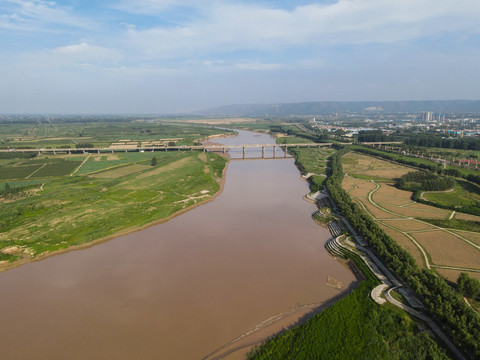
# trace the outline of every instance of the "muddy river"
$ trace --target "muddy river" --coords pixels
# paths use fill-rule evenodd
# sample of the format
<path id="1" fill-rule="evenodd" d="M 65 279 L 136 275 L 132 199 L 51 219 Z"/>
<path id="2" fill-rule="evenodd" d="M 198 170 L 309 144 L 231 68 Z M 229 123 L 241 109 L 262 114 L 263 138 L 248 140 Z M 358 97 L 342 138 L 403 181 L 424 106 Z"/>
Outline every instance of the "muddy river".
<path id="1" fill-rule="evenodd" d="M 294 321 L 317 306 L 339 295 L 356 282 L 353 274 L 343 265 L 332 258 L 323 247 L 330 234 L 310 218 L 316 207 L 302 199 L 309 186 L 301 179 L 292 159 L 231 161 L 228 167 L 224 190 L 216 200 L 196 208 L 167 222 L 85 249 L 71 252 L 26 265 L 0 274 L 0 358 L 5 359 L 117 359 L 241 359 L 252 344 Z M 230 144 L 259 144 L 276 142 L 270 136 L 241 131 L 239 137 L 214 140 Z M 327 284 L 328 278 L 342 284 L 341 290 Z"/>

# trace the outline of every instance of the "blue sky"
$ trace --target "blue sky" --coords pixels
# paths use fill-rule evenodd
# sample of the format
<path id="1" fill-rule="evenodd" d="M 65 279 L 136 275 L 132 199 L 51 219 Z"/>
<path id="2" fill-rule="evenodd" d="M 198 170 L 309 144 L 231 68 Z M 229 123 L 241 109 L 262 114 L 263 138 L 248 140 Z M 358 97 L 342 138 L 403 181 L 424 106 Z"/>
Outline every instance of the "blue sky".
<path id="1" fill-rule="evenodd" d="M 480 0 L 328 0 L 319 1 L 187 0 L 0 0 L 0 113 L 162 113 L 185 112 L 227 104 L 314 101 L 331 101 L 465 99 L 480 99 Z"/>

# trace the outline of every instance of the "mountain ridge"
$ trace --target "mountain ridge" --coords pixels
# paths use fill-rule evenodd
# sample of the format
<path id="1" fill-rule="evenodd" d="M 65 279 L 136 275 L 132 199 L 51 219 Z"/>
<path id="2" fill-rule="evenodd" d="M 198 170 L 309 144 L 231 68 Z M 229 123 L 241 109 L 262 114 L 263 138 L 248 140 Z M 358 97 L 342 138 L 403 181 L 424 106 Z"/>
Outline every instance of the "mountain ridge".
<path id="1" fill-rule="evenodd" d="M 431 111 L 435 113 L 471 113 L 480 114 L 480 100 L 409 100 L 407 101 L 330 101 L 308 102 L 279 103 L 263 104 L 242 104 L 226 105 L 196 112 L 197 115 L 212 116 L 287 116 L 300 115 L 304 116 L 311 115 L 325 115 L 339 113 L 366 112 L 407 113 L 418 113 L 424 111 Z"/>

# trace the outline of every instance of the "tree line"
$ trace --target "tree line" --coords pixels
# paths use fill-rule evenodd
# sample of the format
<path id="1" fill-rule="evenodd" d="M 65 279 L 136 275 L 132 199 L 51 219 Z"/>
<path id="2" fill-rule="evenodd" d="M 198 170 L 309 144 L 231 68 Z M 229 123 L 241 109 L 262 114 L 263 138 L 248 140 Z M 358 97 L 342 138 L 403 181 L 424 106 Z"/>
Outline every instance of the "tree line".
<path id="1" fill-rule="evenodd" d="M 480 150 L 480 139 L 474 138 L 451 138 L 439 136 L 436 136 L 432 134 L 425 135 L 424 133 L 420 135 L 414 135 L 410 136 L 404 140 L 405 144 L 413 146 L 433 147 L 442 148 L 456 149 L 471 150 Z"/>
<path id="2" fill-rule="evenodd" d="M 451 177 L 445 176 L 440 176 L 435 174 L 431 172 L 419 171 L 413 171 L 405 174 L 401 176 L 398 180 L 396 184 L 398 188 L 405 190 L 416 191 L 416 190 L 431 191 L 444 191 L 452 188 L 455 184 L 455 179 Z"/>
<path id="3" fill-rule="evenodd" d="M 358 142 L 379 142 L 388 141 L 389 137 L 385 134 L 384 134 L 382 130 L 364 130 L 360 131 L 357 138 Z"/>
<path id="4" fill-rule="evenodd" d="M 473 278 L 469 277 L 468 273 L 461 273 L 458 278 L 457 283 L 457 291 L 461 294 L 477 301 L 480 297 L 480 280 Z"/>
<path id="5" fill-rule="evenodd" d="M 365 239 L 382 260 L 388 268 L 412 288 L 423 302 L 431 315 L 466 355 L 472 359 L 480 358 L 480 316 L 470 309 L 461 296 L 452 289 L 443 278 L 437 276 L 433 271 L 419 268 L 413 257 L 379 227 L 373 219 L 355 203 L 341 185 L 344 176 L 341 161 L 341 157 L 352 149 L 349 147 L 345 147 L 332 156 L 331 165 L 331 175 L 326 182 L 326 186 L 333 200 L 344 215 L 361 236 Z"/>
<path id="6" fill-rule="evenodd" d="M 458 169 L 442 169 L 440 163 L 436 164 L 432 162 L 427 162 L 423 159 L 409 157 L 395 153 L 388 153 L 380 150 L 361 146 L 355 145 L 351 148 L 357 152 L 358 152 L 379 157 L 387 160 L 431 171 L 433 173 L 441 174 L 456 177 L 461 177 L 478 185 L 480 185 L 480 175 L 474 174 L 470 174 L 466 175 L 461 173 Z M 420 196 L 421 191 L 409 190 L 414 191 L 411 199 L 417 202 L 445 209 L 454 210 L 464 213 L 480 216 L 480 209 L 478 206 L 474 205 L 465 206 L 461 208 L 457 208 L 451 205 L 441 204 L 423 199 Z"/>

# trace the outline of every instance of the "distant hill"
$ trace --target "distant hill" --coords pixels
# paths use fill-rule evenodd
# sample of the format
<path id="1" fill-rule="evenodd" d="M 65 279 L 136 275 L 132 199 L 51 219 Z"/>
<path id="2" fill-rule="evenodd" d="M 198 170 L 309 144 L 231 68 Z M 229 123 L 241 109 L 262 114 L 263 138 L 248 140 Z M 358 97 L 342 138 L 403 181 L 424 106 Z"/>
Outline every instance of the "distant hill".
<path id="1" fill-rule="evenodd" d="M 354 102 L 314 102 L 292 103 L 268 104 L 252 104 L 228 105 L 197 112 L 198 115 L 217 116 L 280 116 L 303 115 L 323 115 L 339 113 L 364 112 L 410 113 L 418 113 L 424 111 L 431 111 L 435 113 L 471 113 L 480 114 L 480 100 L 450 100 L 446 101 L 376 101 Z"/>

